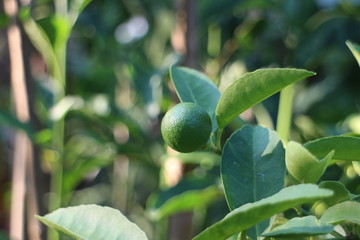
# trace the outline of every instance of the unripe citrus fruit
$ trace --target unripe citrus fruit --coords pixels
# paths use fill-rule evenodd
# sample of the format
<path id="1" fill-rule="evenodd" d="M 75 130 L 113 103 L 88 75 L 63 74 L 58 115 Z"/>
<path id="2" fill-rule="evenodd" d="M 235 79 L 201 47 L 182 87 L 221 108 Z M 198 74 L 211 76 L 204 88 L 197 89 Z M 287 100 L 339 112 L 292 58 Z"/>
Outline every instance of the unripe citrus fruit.
<path id="1" fill-rule="evenodd" d="M 180 152 L 192 152 L 198 149 L 207 143 L 212 129 L 211 120 L 208 114 L 202 107 L 197 104 L 189 102 L 180 103 L 171 108 L 165 115 L 162 121 L 161 126 L 161 132 L 164 139 L 167 144 L 172 148 Z"/>

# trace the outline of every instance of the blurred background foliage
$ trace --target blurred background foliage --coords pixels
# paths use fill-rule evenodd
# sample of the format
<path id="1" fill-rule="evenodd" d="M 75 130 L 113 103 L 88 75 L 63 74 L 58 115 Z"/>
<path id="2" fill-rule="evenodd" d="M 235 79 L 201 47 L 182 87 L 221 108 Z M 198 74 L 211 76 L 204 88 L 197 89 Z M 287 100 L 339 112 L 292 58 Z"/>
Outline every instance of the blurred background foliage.
<path id="1" fill-rule="evenodd" d="M 49 181 L 58 153 L 51 143 L 57 136 L 52 127 L 56 121 L 63 118 L 64 124 L 62 198 L 62 206 L 93 203 L 111 206 L 120 210 L 145 230 L 150 239 L 171 239 L 171 222 L 173 213 L 194 210 L 191 216 L 193 228 L 189 230 L 192 235 L 224 216 L 228 210 L 219 188 L 219 156 L 204 152 L 179 155 L 166 147 L 161 137 L 159 127 L 163 115 L 169 107 L 175 104 L 178 100 L 168 77 L 168 67 L 174 64 L 183 64 L 186 57 L 177 29 L 179 22 L 184 15 L 177 7 L 184 1 L 162 0 L 134 0 L 130 1 L 94 0 L 85 7 L 71 30 L 66 53 L 66 84 L 65 95 L 56 103 L 55 96 L 59 88 L 58 82 L 54 80 L 42 55 L 24 33 L 25 62 L 32 109 L 32 120 L 28 124 L 18 121 L 12 111 L 12 101 L 9 78 L 9 56 L 5 34 L 10 20 L 4 13 L 0 12 L 0 124 L 0 227 L 4 233 L 8 232 L 10 199 L 12 142 L 14 129 L 24 129 L 29 135 L 36 148 L 36 159 L 41 167 L 36 170 L 41 179 L 38 183 L 41 214 L 46 213 L 49 199 Z M 355 0 L 224 0 L 220 1 L 194 1 L 193 10 L 184 13 L 195 16 L 195 22 L 196 38 L 188 40 L 195 44 L 196 67 L 206 73 L 222 90 L 243 73 L 265 67 L 295 67 L 315 71 L 317 75 L 297 85 L 293 120 L 292 139 L 303 142 L 326 136 L 352 132 L 360 134 L 360 72 L 359 67 L 344 41 L 360 42 L 360 2 Z M 19 13 L 29 14 L 45 32 L 53 45 L 66 43 L 65 37 L 68 26 L 58 21 L 56 26 L 49 20 L 54 18 L 54 3 L 50 0 L 32 0 L 30 8 L 24 8 Z M 244 118 L 251 122 L 274 126 L 276 122 L 278 96 L 275 95 L 244 114 Z M 353 193 L 360 194 L 359 167 L 340 163 L 332 167 L 325 178 L 335 180 L 341 180 Z M 77 0 L 71 0 L 68 5 L 77 4 Z"/>

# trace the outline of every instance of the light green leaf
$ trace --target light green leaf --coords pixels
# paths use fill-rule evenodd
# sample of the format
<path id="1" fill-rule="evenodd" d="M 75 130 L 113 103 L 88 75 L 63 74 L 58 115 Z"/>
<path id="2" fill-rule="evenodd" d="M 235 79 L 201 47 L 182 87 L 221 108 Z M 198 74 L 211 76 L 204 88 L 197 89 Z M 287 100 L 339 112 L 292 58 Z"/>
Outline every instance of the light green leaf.
<path id="1" fill-rule="evenodd" d="M 359 45 L 348 40 L 347 42 L 346 40 L 346 43 L 349 48 L 357 61 L 360 67 L 360 45 Z"/>
<path id="2" fill-rule="evenodd" d="M 278 213 L 280 213 L 288 209 L 302 204 L 311 202 L 332 196 L 332 191 L 327 189 L 321 189 L 317 186 L 313 184 L 301 184 L 284 188 L 279 192 L 269 197 L 253 203 L 249 203 L 234 210 L 227 215 L 221 220 L 206 229 L 194 238 L 194 240 L 218 240 L 225 239 L 233 234 L 243 231 L 264 220 Z"/>
<path id="3" fill-rule="evenodd" d="M 170 73 L 171 79 L 176 89 L 177 94 L 181 102 L 192 102 L 196 103 L 204 108 L 208 113 L 212 121 L 212 128 L 214 132 L 217 128 L 217 125 L 215 115 L 215 110 L 219 99 L 221 94 L 215 85 L 209 80 L 207 76 L 198 71 L 189 68 L 172 66 L 170 69 Z"/>
<path id="4" fill-rule="evenodd" d="M 286 150 L 286 166 L 289 173 L 297 180 L 302 183 L 313 183 L 317 182 L 324 172 L 329 162 L 332 158 L 334 151 L 330 151 L 324 158 L 319 160 L 314 156 L 305 148 L 300 144 L 291 140 L 287 145 Z"/>
<path id="5" fill-rule="evenodd" d="M 335 152 L 332 158 L 338 160 L 360 161 L 360 138 L 356 137 L 348 136 L 334 136 L 332 137 L 327 137 L 308 142 L 303 145 L 312 153 L 312 154 L 318 158 L 324 158 L 330 151 L 335 150 Z"/>
<path id="6" fill-rule="evenodd" d="M 30 39 L 35 48 L 40 52 L 44 59 L 50 71 L 53 75 L 53 77 L 58 78 L 59 80 L 63 78 L 64 77 L 62 73 L 61 72 L 60 66 L 51 42 L 45 31 L 32 19 L 30 17 L 29 19 L 25 21 L 23 25 L 25 30 L 25 31 Z"/>
<path id="7" fill-rule="evenodd" d="M 171 198 L 158 208 L 150 211 L 150 217 L 154 220 L 158 220 L 171 215 L 175 213 L 187 211 L 191 210 L 197 207 L 205 207 L 216 200 L 221 196 L 223 196 L 217 186 L 211 186 L 204 189 L 196 190 L 192 190 L 186 191 L 178 195 Z"/>
<path id="8" fill-rule="evenodd" d="M 314 216 L 308 216 L 300 218 L 291 218 L 288 222 L 273 229 L 269 232 L 265 234 L 262 234 L 262 236 L 271 237 L 302 237 L 326 234 L 332 232 L 334 227 L 326 223 L 320 221 Z"/>
<path id="9" fill-rule="evenodd" d="M 347 201 L 335 205 L 327 209 L 322 216 L 320 220 L 327 223 L 334 225 L 338 224 L 342 222 L 349 221 L 358 224 L 360 224 L 360 202 L 351 201 Z"/>
<path id="10" fill-rule="evenodd" d="M 119 211 L 112 208 L 95 205 L 79 205 L 81 206 L 61 208 L 44 216 L 35 216 L 46 225 L 77 240 L 99 240 L 106 239 L 131 240 L 135 239 L 142 240 L 147 240 L 145 233 L 135 224 L 131 222 Z"/>
<path id="11" fill-rule="evenodd" d="M 241 113 L 256 104 L 278 92 L 285 87 L 295 82 L 310 76 L 315 75 L 315 73 L 306 70 L 286 68 L 275 68 L 273 69 L 260 69 L 244 75 L 232 83 L 224 92 L 219 101 L 216 111 L 217 122 L 220 129 L 224 128 L 233 119 Z"/>
<path id="12" fill-rule="evenodd" d="M 325 199 L 323 200 L 327 206 L 331 206 L 343 201 L 350 200 L 352 197 L 351 193 L 347 190 L 343 183 L 342 183 L 338 181 L 321 181 L 323 182 L 319 183 L 319 187 L 329 189 L 333 191 L 334 193 L 333 197 L 331 198 Z"/>
<path id="13" fill-rule="evenodd" d="M 276 132 L 260 126 L 253 127 L 248 125 L 235 132 L 226 143 L 223 150 L 221 164 L 221 175 L 228 204 L 231 210 L 239 207 L 247 203 L 252 203 L 272 195 L 280 191 L 284 187 L 285 169 L 285 151 L 281 142 Z M 268 220 L 264 223 L 258 224 L 249 231 L 249 235 L 255 238 L 268 227 Z"/>
<path id="14" fill-rule="evenodd" d="M 68 17 L 70 21 L 72 26 L 74 25 L 77 19 L 80 14 L 84 9 L 92 0 L 72 0 L 71 3 L 68 15 Z"/>

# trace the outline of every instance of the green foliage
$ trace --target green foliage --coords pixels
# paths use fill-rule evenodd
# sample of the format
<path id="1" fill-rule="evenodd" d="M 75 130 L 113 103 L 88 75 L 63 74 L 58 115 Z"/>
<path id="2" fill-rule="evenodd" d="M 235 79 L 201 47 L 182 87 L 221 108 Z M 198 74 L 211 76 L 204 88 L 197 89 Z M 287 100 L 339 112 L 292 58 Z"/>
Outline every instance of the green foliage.
<path id="1" fill-rule="evenodd" d="M 307 77 L 315 75 L 315 73 L 309 71 L 297 69 L 261 69 L 244 75 L 232 83 L 232 85 L 228 87 L 220 98 L 216 111 L 216 117 L 220 129 L 224 128 L 232 120 L 241 113 L 254 105 L 276 93 L 288 85 Z"/>
<path id="2" fill-rule="evenodd" d="M 298 185 L 287 187 L 283 189 L 279 192 L 269 197 L 253 203 L 246 204 L 230 212 L 225 218 L 211 226 L 195 237 L 194 240 L 199 240 L 206 239 L 210 240 L 214 239 L 225 239 L 233 234 L 243 231 L 260 222 L 276 214 L 298 205 L 329 197 L 333 194 L 331 190 L 323 189 L 318 188 L 316 185 L 308 184 L 301 184 Z"/>
<path id="3" fill-rule="evenodd" d="M 351 201 L 347 201 L 345 202 L 339 203 L 327 209 L 322 216 L 320 220 L 327 223 L 335 225 L 347 221 L 352 222 L 358 224 L 360 224 L 360 204 L 359 202 Z"/>
<path id="4" fill-rule="evenodd" d="M 74 207 L 61 208 L 53 212 L 42 217 L 38 216 L 36 217 L 49 227 L 53 228 L 61 233 L 71 237 L 77 240 L 98 239 L 132 239 L 147 240 L 146 234 L 117 210 L 111 208 L 94 205 L 82 205 Z"/>
<path id="5" fill-rule="evenodd" d="M 73 204 L 94 203 L 120 209 L 145 231 L 149 239 L 167 240 L 171 234 L 168 230 L 174 215 L 186 211 L 193 211 L 193 233 L 200 234 L 195 239 L 261 239 L 262 236 L 302 240 L 309 235 L 314 239 L 346 239 L 332 230 L 335 223 L 344 229 L 346 235 L 356 238 L 360 237 L 358 213 L 360 163 L 359 118 L 359 44 L 359 4 L 354 1 L 285 1 L 251 0 L 197 1 L 194 15 L 198 21 L 194 24 L 196 35 L 177 46 L 178 26 L 172 1 L 99 1 L 79 0 L 64 1 L 34 0 L 30 7 L 23 8 L 19 14 L 19 19 L 37 52 L 24 41 L 25 64 L 29 64 L 29 88 L 34 118 L 28 123 L 22 123 L 9 113 L 12 102 L 8 82 L 6 45 L 0 44 L 1 54 L 0 63 L 2 84 L 0 90 L 0 131 L 2 143 L 0 147 L 0 170 L 10 168 L 12 130 L 19 129 L 26 131 L 39 149 L 37 172 L 40 176 L 39 189 L 43 192 L 38 197 L 52 209 Z M 168 107 L 177 103 L 176 94 L 181 102 L 192 102 L 204 107 L 211 119 L 211 136 L 204 151 L 177 154 L 165 147 L 160 134 L 160 121 Z M 81 232 L 77 225 L 90 229 L 94 227 L 78 218 L 82 214 L 70 214 L 66 208 L 40 218 L 57 229 L 71 228 L 72 237 Z M 0 171 L 0 212 L 0 219 L 5 219 L 1 212 L 6 212 L 10 171 Z M 178 170 L 169 174 L 182 179 L 173 187 L 166 179 L 166 162 L 170 159 L 178 163 Z M 88 211 L 95 211 L 100 228 L 108 229 L 99 221 L 108 222 L 101 212 L 119 212 L 93 205 Z M 12 18 L 0 13 L 0 27 L 12 25 Z M 200 71 L 180 66 L 186 63 L 192 55 Z M 46 216 L 66 216 L 68 223 L 53 223 Z M 140 26 L 145 27 L 144 35 L 130 36 Z M 185 49 L 189 56 L 182 56 L 184 46 L 194 47 L 193 42 L 199 43 L 195 48 Z M 46 180 L 49 175 L 55 176 L 50 190 Z M 319 184 L 287 187 L 299 182 Z M 62 11 L 58 11 L 59 3 L 69 3 Z M 8 225 L 6 221 L 0 221 L 0 228 Z M 131 228 L 124 227 L 124 235 Z M 325 198 L 331 190 L 334 195 Z"/>
<path id="6" fill-rule="evenodd" d="M 286 165 L 287 169 L 292 176 L 300 182 L 305 183 L 316 183 L 325 171 L 328 165 L 334 154 L 334 150 L 330 151 L 323 159 L 318 159 L 313 155 L 305 148 L 300 144 L 292 141 L 287 144 L 286 159 Z"/>
<path id="7" fill-rule="evenodd" d="M 196 190 L 188 190 L 178 194 L 169 199 L 166 200 L 163 204 L 156 208 L 150 210 L 150 217 L 155 220 L 159 220 L 170 216 L 176 213 L 190 211 L 200 207 L 205 208 L 211 204 L 215 201 L 219 199 L 222 195 L 217 186 L 210 186 L 204 189 Z"/>
<path id="8" fill-rule="evenodd" d="M 276 193 L 282 189 L 284 185 L 285 169 L 285 152 L 281 142 L 277 136 L 276 132 L 259 126 L 255 127 L 250 126 L 246 126 L 232 134 L 223 148 L 221 164 L 221 175 L 224 186 L 225 195 L 230 209 L 233 210 L 245 204 L 255 202 L 272 195 Z M 254 238 L 260 235 L 268 226 L 268 221 L 257 225 L 248 232 Z"/>
<path id="9" fill-rule="evenodd" d="M 333 231 L 334 227 L 331 225 L 320 221 L 314 216 L 306 216 L 308 217 L 297 218 L 293 218 L 284 224 L 271 230 L 271 231 L 262 235 L 268 237 L 285 237 L 289 238 L 296 237 L 305 237 L 317 235 L 322 235 L 327 234 Z"/>
<path id="10" fill-rule="evenodd" d="M 172 66 L 170 70 L 171 79 L 176 89 L 177 94 L 179 98 L 182 102 L 192 102 L 197 104 L 203 107 L 208 113 L 212 121 L 212 129 L 213 131 L 217 130 L 217 125 L 215 115 L 215 109 L 220 97 L 220 93 L 216 86 L 209 80 L 207 76 L 195 70 L 187 68 Z"/>
<path id="11" fill-rule="evenodd" d="M 346 136 L 334 136 L 322 138 L 305 143 L 304 146 L 314 155 L 319 158 L 324 158 L 330 151 L 334 150 L 334 155 L 331 157 L 334 159 L 339 160 L 360 161 L 360 151 L 359 147 L 360 143 L 360 138 L 356 137 Z"/>

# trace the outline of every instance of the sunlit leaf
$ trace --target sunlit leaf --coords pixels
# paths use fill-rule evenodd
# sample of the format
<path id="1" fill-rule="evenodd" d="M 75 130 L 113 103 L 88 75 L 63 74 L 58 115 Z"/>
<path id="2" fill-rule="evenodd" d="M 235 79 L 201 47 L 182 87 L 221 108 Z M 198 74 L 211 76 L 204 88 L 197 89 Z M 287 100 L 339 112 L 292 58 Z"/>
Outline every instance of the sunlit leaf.
<path id="1" fill-rule="evenodd" d="M 280 213 L 292 207 L 311 202 L 332 196 L 332 191 L 327 189 L 321 189 L 317 186 L 312 184 L 301 184 L 288 187 L 283 189 L 279 192 L 269 197 L 254 203 L 246 204 L 232 211 L 221 220 L 206 229 L 194 238 L 194 240 L 219 240 L 224 239 L 238 232 L 245 230 L 258 223 L 278 213 Z"/>
<path id="2" fill-rule="evenodd" d="M 335 225 L 340 223 L 342 222 L 349 221 L 358 224 L 360 224 L 360 202 L 351 201 L 347 201 L 335 205 L 327 209 L 322 216 L 320 220 L 327 223 Z"/>
<path id="3" fill-rule="evenodd" d="M 330 151 L 335 150 L 335 152 L 332 158 L 334 159 L 341 160 L 360 161 L 360 138 L 356 137 L 348 136 L 334 136 L 332 137 L 328 137 L 322 138 L 312 141 L 305 143 L 304 145 L 312 154 L 318 158 L 324 158 Z"/>
<path id="4" fill-rule="evenodd" d="M 282 69 L 260 69 L 244 75 L 232 83 L 224 92 L 219 101 L 216 111 L 216 117 L 219 128 L 223 128 L 242 112 L 265 99 L 278 92 L 285 87 L 295 82 L 315 74 L 316 73 L 300 69 L 292 69 L 286 68 Z"/>
<path id="5" fill-rule="evenodd" d="M 286 165 L 287 169 L 291 175 L 301 183 L 314 183 L 319 180 L 319 179 L 325 171 L 327 166 L 329 162 L 332 158 L 334 151 L 330 151 L 323 159 L 318 159 L 313 155 L 304 147 L 300 144 L 291 140 L 287 145 L 286 150 Z"/>
<path id="6" fill-rule="evenodd" d="M 353 42 L 348 40 L 347 42 L 346 40 L 346 43 L 349 48 L 357 61 L 360 67 L 360 45 L 357 44 Z"/>
<path id="7" fill-rule="evenodd" d="M 307 216 L 300 218 L 291 218 L 288 222 L 273 229 L 269 232 L 261 235 L 263 236 L 272 237 L 302 237 L 326 234 L 332 232 L 334 227 L 326 223 L 320 221 L 314 216 Z"/>
<path id="8" fill-rule="evenodd" d="M 37 216 L 38 219 L 48 226 L 58 231 L 75 239 L 80 240 L 105 239 L 119 239 L 130 240 L 135 239 L 142 240 L 146 240 L 147 238 L 144 232 L 135 224 L 131 222 L 119 211 L 112 208 L 95 205 L 82 205 L 74 207 L 61 208 L 44 216 Z"/>

